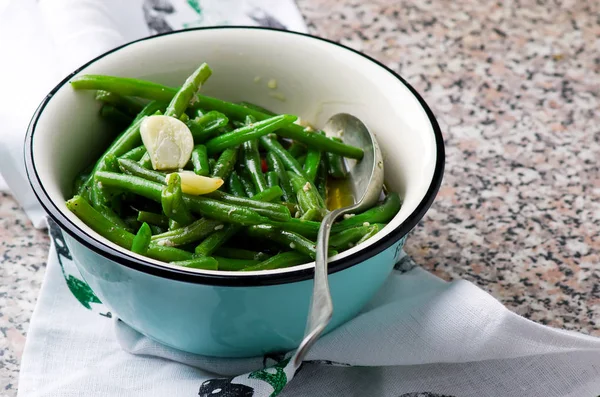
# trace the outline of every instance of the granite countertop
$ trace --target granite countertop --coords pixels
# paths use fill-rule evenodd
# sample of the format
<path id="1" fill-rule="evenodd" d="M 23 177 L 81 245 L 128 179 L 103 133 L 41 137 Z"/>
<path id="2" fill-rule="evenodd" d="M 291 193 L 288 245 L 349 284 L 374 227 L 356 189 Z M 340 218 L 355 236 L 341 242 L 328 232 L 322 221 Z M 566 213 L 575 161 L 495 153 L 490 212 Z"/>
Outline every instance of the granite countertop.
<path id="1" fill-rule="evenodd" d="M 438 1 L 415 5 L 408 1 L 371 1 L 302 0 L 297 1 L 312 33 L 338 41 L 373 56 L 401 74 L 421 93 L 436 115 L 446 140 L 447 160 L 445 178 L 436 201 L 407 242 L 406 249 L 416 262 L 446 280 L 461 278 L 474 282 L 515 312 L 540 323 L 600 336 L 600 325 L 593 320 L 600 317 L 600 174 L 597 161 L 600 149 L 600 3 L 570 0 L 547 5 L 531 0 L 499 2 Z M 41 284 L 49 242 L 45 232 L 34 230 L 10 194 L 0 195 L 0 255 L 0 396 L 16 396 L 16 379 L 29 319 Z"/>

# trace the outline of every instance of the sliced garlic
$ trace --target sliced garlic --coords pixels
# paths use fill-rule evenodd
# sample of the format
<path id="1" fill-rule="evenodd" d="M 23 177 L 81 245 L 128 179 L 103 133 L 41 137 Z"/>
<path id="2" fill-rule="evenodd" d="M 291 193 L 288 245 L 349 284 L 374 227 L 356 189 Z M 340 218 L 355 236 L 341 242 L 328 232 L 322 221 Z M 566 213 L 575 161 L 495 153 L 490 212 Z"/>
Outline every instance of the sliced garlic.
<path id="1" fill-rule="evenodd" d="M 173 117 L 161 115 L 153 115 L 145 118 L 142 122 L 140 128 L 140 132 L 143 143 L 149 153 L 152 165 L 155 170 L 160 170 L 179 169 L 184 167 L 189 160 L 194 146 L 193 137 L 189 129 L 185 123 Z"/>
<path id="2" fill-rule="evenodd" d="M 194 195 L 200 195 L 210 193 L 220 188 L 224 182 L 221 178 L 211 178 L 198 175 L 191 171 L 182 171 L 177 173 L 181 179 L 181 188 L 183 193 Z M 165 178 L 168 184 L 172 174 L 167 174 Z"/>

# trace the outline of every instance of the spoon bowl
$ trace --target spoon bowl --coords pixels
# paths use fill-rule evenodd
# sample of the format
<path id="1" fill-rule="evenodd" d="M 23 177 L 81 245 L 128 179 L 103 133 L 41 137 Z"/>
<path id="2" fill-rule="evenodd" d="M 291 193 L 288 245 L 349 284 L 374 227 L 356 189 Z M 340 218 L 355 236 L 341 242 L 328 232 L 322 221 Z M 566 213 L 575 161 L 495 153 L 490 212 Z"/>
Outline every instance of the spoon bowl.
<path id="1" fill-rule="evenodd" d="M 330 118 L 323 129 L 328 136 L 341 138 L 344 143 L 363 148 L 364 156 L 360 161 L 352 160 L 345 160 L 349 173 L 348 178 L 354 201 L 353 205 L 336 209 L 328 213 L 322 221 L 317 238 L 316 255 L 313 291 L 304 337 L 293 357 L 294 368 L 299 368 L 306 354 L 328 325 L 333 313 L 333 306 L 327 276 L 328 244 L 331 228 L 336 219 L 342 215 L 363 210 L 372 206 L 376 203 L 380 196 L 384 180 L 384 168 L 382 155 L 376 139 L 363 122 L 356 117 L 346 113 L 339 113 Z"/>

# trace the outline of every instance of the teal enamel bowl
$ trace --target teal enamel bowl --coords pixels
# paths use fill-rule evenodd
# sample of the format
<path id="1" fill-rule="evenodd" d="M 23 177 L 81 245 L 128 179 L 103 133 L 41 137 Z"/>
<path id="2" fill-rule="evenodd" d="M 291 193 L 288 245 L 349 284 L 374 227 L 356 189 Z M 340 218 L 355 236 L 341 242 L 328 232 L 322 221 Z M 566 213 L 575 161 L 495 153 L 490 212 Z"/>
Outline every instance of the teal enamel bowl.
<path id="1" fill-rule="evenodd" d="M 220 27 L 179 31 L 140 40 L 112 50 L 85 64 L 56 86 L 43 101 L 31 121 L 25 144 L 25 161 L 30 183 L 49 216 L 62 230 L 73 259 L 85 280 L 104 304 L 126 324 L 159 342 L 187 352 L 220 357 L 246 357 L 295 349 L 302 338 L 311 294 L 314 263 L 264 272 L 233 272 L 186 269 L 143 257 L 123 249 L 98 235 L 67 210 L 64 201 L 72 196 L 71 186 L 76 174 L 98 157 L 110 141 L 106 126 L 98 116 L 99 107 L 92 92 L 76 92 L 68 85 L 71 79 L 81 74 L 104 74 L 147 79 L 177 87 L 201 62 L 208 62 L 214 73 L 202 90 L 205 94 L 232 101 L 250 101 L 279 112 L 295 114 L 314 125 L 321 126 L 333 114 L 346 111 L 362 119 L 376 135 L 384 156 L 386 181 L 390 189 L 399 193 L 403 200 L 402 210 L 380 233 L 364 243 L 331 258 L 328 270 L 335 309 L 329 331 L 353 318 L 377 291 L 393 269 L 407 234 L 423 216 L 433 201 L 442 179 L 444 164 L 444 145 L 439 127 L 431 111 L 414 89 L 399 76 L 372 58 L 336 43 L 304 34 L 260 28 L 238 27 Z"/>

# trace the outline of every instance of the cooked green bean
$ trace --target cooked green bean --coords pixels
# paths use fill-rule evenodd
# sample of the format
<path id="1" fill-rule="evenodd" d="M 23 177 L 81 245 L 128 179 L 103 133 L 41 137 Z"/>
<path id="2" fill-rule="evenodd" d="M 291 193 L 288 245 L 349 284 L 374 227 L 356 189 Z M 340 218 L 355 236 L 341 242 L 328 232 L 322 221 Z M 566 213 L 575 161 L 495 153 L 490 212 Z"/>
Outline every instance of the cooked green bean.
<path id="1" fill-rule="evenodd" d="M 314 242 L 296 233 L 285 230 L 275 228 L 275 227 L 267 225 L 256 225 L 248 228 L 249 235 L 255 237 L 273 241 L 285 247 L 302 253 L 309 256 L 314 259 L 316 254 L 316 247 Z"/>
<path id="2" fill-rule="evenodd" d="M 302 176 L 288 171 L 288 176 L 293 187 L 296 193 L 296 196 L 302 215 L 309 214 L 312 214 L 302 219 L 306 220 L 321 220 L 326 213 L 326 210 L 322 204 L 321 199 L 318 192 L 314 186 Z"/>
<path id="3" fill-rule="evenodd" d="M 218 270 L 229 271 L 237 271 L 242 270 L 246 268 L 258 265 L 260 262 L 259 260 L 251 259 L 240 259 L 224 257 L 214 257 L 218 262 Z"/>
<path id="4" fill-rule="evenodd" d="M 139 165 L 146 169 L 151 169 L 153 168 L 152 165 L 150 154 L 147 152 L 146 152 L 139 161 Z"/>
<path id="5" fill-rule="evenodd" d="M 171 263 L 174 265 L 190 268 L 209 270 L 217 270 L 219 267 L 219 262 L 215 258 L 209 257 L 199 257 L 183 261 L 176 261 Z"/>
<path id="6" fill-rule="evenodd" d="M 222 225 L 222 227 L 211 234 L 202 241 L 195 249 L 195 254 L 198 255 L 209 256 L 218 248 L 226 242 L 239 231 L 243 227 L 239 225 L 230 224 L 226 225 Z"/>
<path id="7" fill-rule="evenodd" d="M 381 226 L 379 224 L 370 225 L 363 225 L 347 229 L 337 233 L 330 235 L 329 245 L 336 248 L 336 249 L 343 250 L 350 248 L 357 244 L 364 236 L 371 236 L 380 230 Z"/>
<path id="8" fill-rule="evenodd" d="M 249 174 L 254 185 L 256 191 L 260 193 L 261 192 L 268 188 L 266 180 L 261 168 L 261 161 L 258 149 L 258 144 L 256 140 L 250 140 L 242 143 L 242 149 L 244 153 L 243 158 L 245 167 Z"/>
<path id="9" fill-rule="evenodd" d="M 255 187 L 252 181 L 248 171 L 245 167 L 240 167 L 238 171 L 238 175 L 241 183 L 243 187 L 245 194 L 249 197 L 253 197 L 256 193 Z"/>
<path id="10" fill-rule="evenodd" d="M 246 141 L 261 137 L 294 122 L 297 117 L 290 115 L 280 115 L 255 123 L 238 128 L 232 131 L 211 139 L 205 143 L 209 154 L 210 155 L 217 153 L 227 148 L 236 146 Z"/>
<path id="11" fill-rule="evenodd" d="M 265 175 L 267 182 L 268 187 L 270 188 L 279 186 L 279 181 L 278 174 L 274 171 L 268 171 Z M 283 195 L 283 190 L 282 193 Z"/>
<path id="12" fill-rule="evenodd" d="M 146 211 L 139 211 L 137 217 L 137 221 L 148 223 L 152 225 L 158 226 L 165 229 L 169 227 L 169 218 L 164 215 Z"/>
<path id="13" fill-rule="evenodd" d="M 285 201 L 293 204 L 297 202 L 296 195 L 288 176 L 284 166 L 280 158 L 273 152 L 269 151 L 267 154 L 267 160 L 268 168 L 274 172 L 276 172 L 279 180 L 279 184 L 283 191 L 283 197 Z"/>
<path id="14" fill-rule="evenodd" d="M 342 157 L 340 155 L 333 153 L 327 153 L 328 172 L 330 176 L 341 179 L 346 177 L 348 172 Z M 339 142 L 342 142 L 340 138 L 333 137 L 329 139 Z"/>
<path id="15" fill-rule="evenodd" d="M 134 161 L 121 158 L 118 160 L 119 168 L 123 173 L 136 176 L 162 184 L 166 184 L 166 175 L 161 172 L 152 170 L 145 168 L 140 164 Z"/>
<path id="16" fill-rule="evenodd" d="M 205 218 L 201 218 L 186 226 L 164 232 L 164 233 L 152 236 L 152 241 L 157 244 L 169 246 L 179 246 L 196 242 L 206 237 L 223 226 L 223 222 Z"/>
<path id="17" fill-rule="evenodd" d="M 183 199 L 183 194 L 181 188 L 181 179 L 178 173 L 170 174 L 167 186 L 162 189 L 161 198 L 161 204 L 165 215 L 182 226 L 188 225 L 194 221 L 194 219 L 187 207 Z"/>
<path id="18" fill-rule="evenodd" d="M 198 117 L 198 118 L 187 121 L 186 123 L 191 132 L 195 142 L 198 143 L 202 143 L 219 133 L 220 129 L 228 125 L 229 119 L 222 113 L 215 111 L 211 111 Z"/>
<path id="19" fill-rule="evenodd" d="M 147 152 L 145 146 L 142 145 L 132 149 L 118 158 L 122 159 L 136 161 L 136 162 L 140 160 L 146 153 Z"/>
<path id="20" fill-rule="evenodd" d="M 245 271 L 249 271 L 270 270 L 274 269 L 290 267 L 298 265 L 309 262 L 311 258 L 308 256 L 300 252 L 290 251 L 292 252 L 286 252 L 280 253 L 253 266 L 245 267 L 238 270 Z"/>
<path id="21" fill-rule="evenodd" d="M 220 248 L 216 249 L 214 253 L 218 256 L 233 259 L 241 259 L 262 261 L 267 259 L 271 257 L 271 256 L 262 252 L 254 251 L 243 249 L 231 247 L 225 247 L 221 246 Z"/>
<path id="22" fill-rule="evenodd" d="M 271 203 L 270 201 L 277 197 L 281 197 L 282 192 L 280 187 L 276 186 L 277 187 L 269 188 L 255 195 L 251 198 L 246 198 L 228 194 L 221 191 L 215 191 L 206 195 L 205 196 L 222 202 L 246 207 L 255 211 L 261 215 L 269 217 L 271 219 L 279 221 L 285 221 L 291 219 L 291 215 L 287 206 L 277 203 Z"/>
<path id="23" fill-rule="evenodd" d="M 383 202 L 376 206 L 360 214 L 349 214 L 345 215 L 343 220 L 333 225 L 332 229 L 332 233 L 337 233 L 350 228 L 362 225 L 365 223 L 387 223 L 399 212 L 401 205 L 401 201 L 398 194 L 391 191 L 385 198 Z"/>
<path id="24" fill-rule="evenodd" d="M 147 253 L 151 240 L 152 232 L 148 224 L 144 222 L 139 229 L 136 234 L 132 242 L 131 251 L 139 254 L 144 255 Z"/>
<path id="25" fill-rule="evenodd" d="M 218 177 L 222 179 L 227 179 L 229 175 L 232 171 L 237 161 L 239 147 L 235 146 L 224 150 L 219 157 L 214 166 L 211 175 L 213 177 Z"/>
<path id="26" fill-rule="evenodd" d="M 232 171 L 229 177 L 228 181 L 228 185 L 227 185 L 229 193 L 230 193 L 235 196 L 240 197 L 247 197 L 244 188 L 236 171 Z"/>
<path id="27" fill-rule="evenodd" d="M 96 94 L 96 99 L 104 103 L 112 105 L 119 109 L 120 109 L 133 116 L 135 116 L 144 109 L 144 104 L 138 100 L 134 98 L 123 97 L 123 96 L 107 91 L 99 90 Z"/>
<path id="28" fill-rule="evenodd" d="M 191 161 L 193 165 L 194 171 L 197 175 L 208 176 L 210 172 L 208 161 L 207 150 L 204 145 L 196 145 L 193 150 L 191 156 Z"/>
<path id="29" fill-rule="evenodd" d="M 322 154 L 320 163 L 318 167 L 317 174 L 315 180 L 315 185 L 322 199 L 326 204 L 327 200 L 327 177 L 328 175 L 327 158 L 324 154 L 323 156 Z"/>
<path id="30" fill-rule="evenodd" d="M 316 177 L 321 160 L 322 153 L 320 150 L 311 148 L 307 151 L 306 159 L 304 163 L 303 168 L 308 180 L 309 181 L 315 183 Z"/>
<path id="31" fill-rule="evenodd" d="M 204 62 L 199 68 L 194 71 L 186 80 L 183 85 L 173 97 L 168 106 L 164 114 L 168 116 L 179 118 L 185 111 L 189 105 L 191 100 L 195 100 L 194 96 L 196 95 L 202 85 L 210 76 L 212 72 L 209 66 Z"/>

